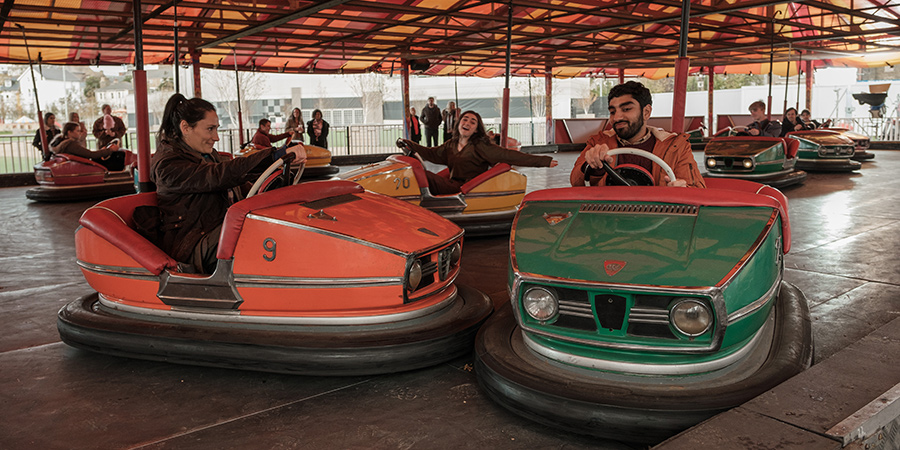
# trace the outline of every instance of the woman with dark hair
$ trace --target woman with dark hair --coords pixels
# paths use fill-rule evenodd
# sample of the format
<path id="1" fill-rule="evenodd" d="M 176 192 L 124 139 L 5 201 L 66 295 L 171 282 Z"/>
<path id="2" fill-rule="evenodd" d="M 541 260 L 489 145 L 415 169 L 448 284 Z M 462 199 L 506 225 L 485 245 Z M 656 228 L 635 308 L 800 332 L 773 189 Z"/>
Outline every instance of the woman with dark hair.
<path id="1" fill-rule="evenodd" d="M 216 265 L 216 252 L 222 223 L 228 208 L 241 198 L 240 186 L 250 181 L 248 174 L 259 165 L 271 163 L 288 152 L 295 154 L 299 162 L 306 159 L 305 149 L 299 145 L 282 150 L 264 149 L 248 156 L 229 160 L 220 160 L 213 146 L 218 140 L 219 119 L 213 105 L 200 98 L 186 99 L 182 94 L 174 94 L 166 104 L 163 119 L 157 134 L 157 150 L 151 161 L 150 175 L 157 188 L 157 196 L 161 219 L 161 248 L 179 262 L 188 264 L 198 271 L 211 274 Z"/>
<path id="2" fill-rule="evenodd" d="M 61 132 L 49 143 L 51 152 L 55 154 L 65 153 L 89 159 L 104 166 L 111 171 L 120 171 L 124 169 L 125 156 L 124 152 L 117 151 L 109 146 L 97 151 L 93 151 L 85 147 L 80 143 L 86 134 L 86 130 L 84 126 L 76 122 L 68 122 L 63 127 Z"/>
<path id="3" fill-rule="evenodd" d="M 328 148 L 327 138 L 329 131 L 329 123 L 323 119 L 323 115 L 320 109 L 315 109 L 313 112 L 313 119 L 307 123 L 307 131 L 310 137 L 310 145 L 320 146 L 318 147 Z"/>
<path id="4" fill-rule="evenodd" d="M 60 132 L 60 130 L 56 125 L 55 114 L 49 112 L 45 113 L 43 118 L 46 132 L 48 145 Z M 39 129 L 35 132 L 35 136 L 32 143 L 34 147 L 38 149 L 38 151 L 42 152 L 43 160 L 48 161 L 51 154 L 51 149 L 42 149 L 41 134 L 41 130 Z"/>
<path id="5" fill-rule="evenodd" d="M 286 123 L 286 127 L 285 131 L 288 132 L 293 133 L 295 139 L 303 143 L 303 134 L 305 133 L 305 129 L 302 116 L 302 111 L 298 108 L 293 108 L 291 114 Z"/>
<path id="6" fill-rule="evenodd" d="M 434 163 L 446 165 L 450 170 L 450 179 L 426 171 L 429 187 L 432 194 L 452 194 L 460 192 L 460 188 L 463 184 L 487 170 L 496 163 L 507 163 L 512 165 L 536 167 L 554 167 L 559 163 L 550 156 L 531 155 L 501 147 L 490 141 L 480 115 L 473 111 L 466 111 L 460 117 L 457 125 L 453 130 L 453 137 L 441 145 L 433 148 L 425 147 L 409 140 L 401 140 L 402 144 L 412 152 L 418 153 L 424 159 Z"/>

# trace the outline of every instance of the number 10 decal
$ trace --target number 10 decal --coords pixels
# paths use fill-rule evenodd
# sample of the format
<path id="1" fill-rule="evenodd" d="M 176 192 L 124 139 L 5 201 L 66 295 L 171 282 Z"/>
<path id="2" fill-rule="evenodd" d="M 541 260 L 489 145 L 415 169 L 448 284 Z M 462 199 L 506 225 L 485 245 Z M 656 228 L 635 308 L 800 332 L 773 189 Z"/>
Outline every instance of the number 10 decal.
<path id="1" fill-rule="evenodd" d="M 276 241 L 272 238 L 266 238 L 263 244 L 264 250 L 270 254 L 264 254 L 263 257 L 265 260 L 271 262 L 276 258 Z"/>

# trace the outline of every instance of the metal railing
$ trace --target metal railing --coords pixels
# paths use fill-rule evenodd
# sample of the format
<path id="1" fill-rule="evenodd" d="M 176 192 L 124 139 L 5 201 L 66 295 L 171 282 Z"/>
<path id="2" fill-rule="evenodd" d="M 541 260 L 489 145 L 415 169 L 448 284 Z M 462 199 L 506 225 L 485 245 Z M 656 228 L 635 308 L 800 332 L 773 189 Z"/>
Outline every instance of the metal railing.
<path id="1" fill-rule="evenodd" d="M 399 152 L 394 142 L 403 135 L 401 124 L 381 124 L 379 125 L 356 125 L 331 127 L 328 139 L 329 149 L 334 156 L 385 154 Z M 0 135 L 0 174 L 33 172 L 33 166 L 41 161 L 41 154 L 32 144 L 34 133 L 28 134 Z M 546 144 L 545 122 L 514 122 L 509 124 L 509 136 L 523 145 L 537 145 Z M 241 140 L 236 129 L 219 129 L 219 141 L 215 147 L 219 151 L 233 154 L 239 150 Z M 123 138 L 123 148 L 133 148 L 137 145 L 136 130 L 130 129 Z M 249 142 L 256 129 L 244 129 L 244 143 Z M 88 136 L 88 148 L 96 148 L 96 141 L 93 136 Z M 156 145 L 155 132 L 150 137 L 151 152 L 155 151 Z M 487 122 L 486 127 L 496 130 L 500 128 L 500 123 Z M 310 141 L 306 135 L 305 142 Z"/>

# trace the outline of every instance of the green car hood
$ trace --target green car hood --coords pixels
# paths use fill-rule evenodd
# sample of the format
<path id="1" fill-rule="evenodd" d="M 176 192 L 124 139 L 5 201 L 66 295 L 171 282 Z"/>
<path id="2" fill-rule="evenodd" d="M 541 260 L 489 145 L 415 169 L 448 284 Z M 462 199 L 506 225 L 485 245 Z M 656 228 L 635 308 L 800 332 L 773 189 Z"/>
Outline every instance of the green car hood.
<path id="1" fill-rule="evenodd" d="M 772 215 L 773 209 L 764 207 L 735 207 L 683 206 L 678 213 L 650 212 L 644 211 L 656 203 L 630 203 L 602 202 L 603 205 L 615 205 L 620 211 L 596 213 L 590 209 L 604 209 L 599 202 L 563 201 L 525 202 L 517 218 L 512 239 L 513 269 L 520 273 L 591 282 L 681 287 L 706 287 L 721 284 L 735 267 L 739 267 L 754 248 Z"/>

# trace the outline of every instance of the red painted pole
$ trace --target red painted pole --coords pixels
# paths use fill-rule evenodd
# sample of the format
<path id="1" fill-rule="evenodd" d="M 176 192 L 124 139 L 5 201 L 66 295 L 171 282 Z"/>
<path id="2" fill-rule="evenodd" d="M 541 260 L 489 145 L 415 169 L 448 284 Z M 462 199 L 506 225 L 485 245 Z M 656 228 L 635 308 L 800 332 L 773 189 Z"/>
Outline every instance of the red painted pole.
<path id="1" fill-rule="evenodd" d="M 676 60 L 676 67 L 674 85 L 674 93 L 671 128 L 673 132 L 678 133 L 684 132 L 684 123 L 686 104 L 686 89 L 689 67 L 689 59 L 686 57 L 678 57 Z"/>
<path id="2" fill-rule="evenodd" d="M 553 144 L 555 141 L 555 134 L 552 107 L 552 68 L 548 65 L 545 69 L 544 79 L 545 77 L 545 99 L 544 103 L 545 109 L 545 126 L 546 144 Z"/>
<path id="3" fill-rule="evenodd" d="M 806 92 L 806 109 L 812 110 L 812 97 L 814 77 L 813 63 L 812 60 L 805 61 L 806 69 L 806 78 L 805 82 Z"/>
<path id="4" fill-rule="evenodd" d="M 198 98 L 202 98 L 201 83 L 200 68 L 200 61 L 201 51 L 195 50 L 191 53 L 193 76 L 193 86 L 194 92 L 193 96 Z"/>
<path id="5" fill-rule="evenodd" d="M 403 115 L 403 135 L 406 139 L 410 139 L 409 130 L 410 124 L 407 119 L 411 107 L 410 102 L 409 75 L 409 60 L 403 58 L 401 68 L 401 87 L 402 93 Z"/>
<path id="6" fill-rule="evenodd" d="M 503 91 L 501 122 L 501 141 L 500 146 L 506 148 L 508 139 L 509 119 L 510 91 L 509 87 L 505 87 Z"/>
<path id="7" fill-rule="evenodd" d="M 138 192 L 153 192 L 153 187 L 149 177 L 150 169 L 149 121 L 146 73 L 143 66 L 141 0 L 133 0 L 133 25 L 135 44 L 135 69 L 133 73 L 133 81 L 135 92 L 136 122 L 138 151 Z"/>
<path id="8" fill-rule="evenodd" d="M 712 136 L 714 132 L 714 94 L 714 67 L 709 65 L 708 70 L 708 123 L 707 136 Z"/>

